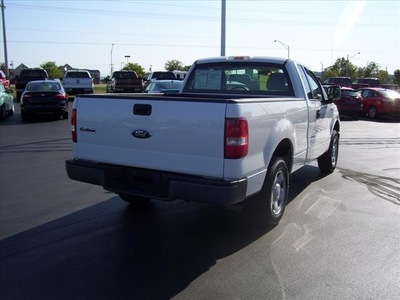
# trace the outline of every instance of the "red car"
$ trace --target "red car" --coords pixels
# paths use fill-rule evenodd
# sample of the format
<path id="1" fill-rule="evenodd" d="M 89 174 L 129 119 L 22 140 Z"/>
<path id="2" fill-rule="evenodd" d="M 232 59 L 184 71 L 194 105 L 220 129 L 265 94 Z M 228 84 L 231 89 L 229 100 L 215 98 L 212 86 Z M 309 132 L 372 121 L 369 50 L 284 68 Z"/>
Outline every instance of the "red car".
<path id="1" fill-rule="evenodd" d="M 352 117 L 359 117 L 364 114 L 363 113 L 363 99 L 359 93 L 355 90 L 351 88 L 345 87 L 341 87 L 341 95 L 339 99 L 335 100 L 334 101 L 339 111 L 340 115 L 348 115 Z"/>
<path id="2" fill-rule="evenodd" d="M 5 73 L 1 70 L 0 71 L 0 84 L 1 84 L 6 88 L 4 89 L 9 90 L 10 88 L 10 82 L 6 77 Z"/>
<path id="3" fill-rule="evenodd" d="M 371 118 L 373 119 L 381 115 L 387 114 L 400 116 L 400 93 L 393 90 L 381 88 L 375 88 L 372 87 L 368 88 L 363 88 L 358 90 L 363 99 L 363 112 Z"/>

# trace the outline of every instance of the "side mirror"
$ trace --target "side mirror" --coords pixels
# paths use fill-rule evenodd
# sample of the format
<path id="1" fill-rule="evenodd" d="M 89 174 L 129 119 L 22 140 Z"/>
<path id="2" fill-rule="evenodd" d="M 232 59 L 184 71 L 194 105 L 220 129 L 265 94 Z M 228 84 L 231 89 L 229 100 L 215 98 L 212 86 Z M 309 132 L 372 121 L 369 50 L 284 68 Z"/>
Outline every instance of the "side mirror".
<path id="1" fill-rule="evenodd" d="M 341 93 L 340 86 L 339 86 L 333 85 L 335 86 L 329 86 L 327 90 L 328 99 L 331 101 L 338 99 L 341 97 Z"/>

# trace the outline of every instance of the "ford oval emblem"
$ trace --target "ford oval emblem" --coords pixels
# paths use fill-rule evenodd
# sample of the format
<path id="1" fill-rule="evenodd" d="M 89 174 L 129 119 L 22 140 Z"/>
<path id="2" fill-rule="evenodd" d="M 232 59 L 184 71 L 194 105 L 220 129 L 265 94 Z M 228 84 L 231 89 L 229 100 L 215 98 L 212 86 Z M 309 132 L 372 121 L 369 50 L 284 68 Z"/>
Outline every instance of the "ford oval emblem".
<path id="1" fill-rule="evenodd" d="M 144 139 L 149 138 L 153 135 L 151 133 L 145 130 L 137 129 L 132 132 L 132 136 L 133 136 L 137 138 Z"/>

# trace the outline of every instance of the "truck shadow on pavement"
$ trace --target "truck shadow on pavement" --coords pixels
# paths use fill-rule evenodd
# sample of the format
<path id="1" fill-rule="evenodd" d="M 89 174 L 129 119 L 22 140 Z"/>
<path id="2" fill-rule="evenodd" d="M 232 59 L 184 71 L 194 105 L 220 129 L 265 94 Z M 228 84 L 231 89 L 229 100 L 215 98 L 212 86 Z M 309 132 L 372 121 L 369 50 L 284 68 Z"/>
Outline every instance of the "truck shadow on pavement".
<path id="1" fill-rule="evenodd" d="M 116 196 L 101 203 L 0 241 L 1 250 L 0 295 L 2 300 L 11 299 L 170 299 L 184 290 L 197 278 L 211 269 L 220 259 L 236 253 L 263 236 L 271 230 L 261 218 L 254 216 L 250 209 L 234 209 L 177 201 L 171 203 L 155 202 L 149 207 L 139 209 L 130 207 Z M 291 175 L 290 202 L 310 184 L 320 178 L 318 168 L 307 167 Z M 272 262 L 269 263 L 273 271 Z"/>

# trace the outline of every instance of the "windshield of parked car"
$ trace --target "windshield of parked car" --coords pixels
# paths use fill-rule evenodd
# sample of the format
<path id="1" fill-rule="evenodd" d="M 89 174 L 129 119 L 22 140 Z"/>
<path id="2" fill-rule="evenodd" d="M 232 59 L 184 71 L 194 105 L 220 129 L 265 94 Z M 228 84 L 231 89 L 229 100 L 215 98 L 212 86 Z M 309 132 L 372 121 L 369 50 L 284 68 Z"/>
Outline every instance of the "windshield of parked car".
<path id="1" fill-rule="evenodd" d="M 353 90 L 343 90 L 342 88 L 341 93 L 341 97 L 355 97 L 359 96 L 359 93 L 357 91 Z"/>
<path id="2" fill-rule="evenodd" d="M 294 92 L 284 66 L 275 64 L 247 62 L 238 63 L 213 63 L 197 65 L 191 72 L 186 84 L 184 92 L 207 93 L 219 93 L 223 94 L 229 91 L 229 93 L 246 94 L 271 95 L 277 95 L 294 96 Z"/>

